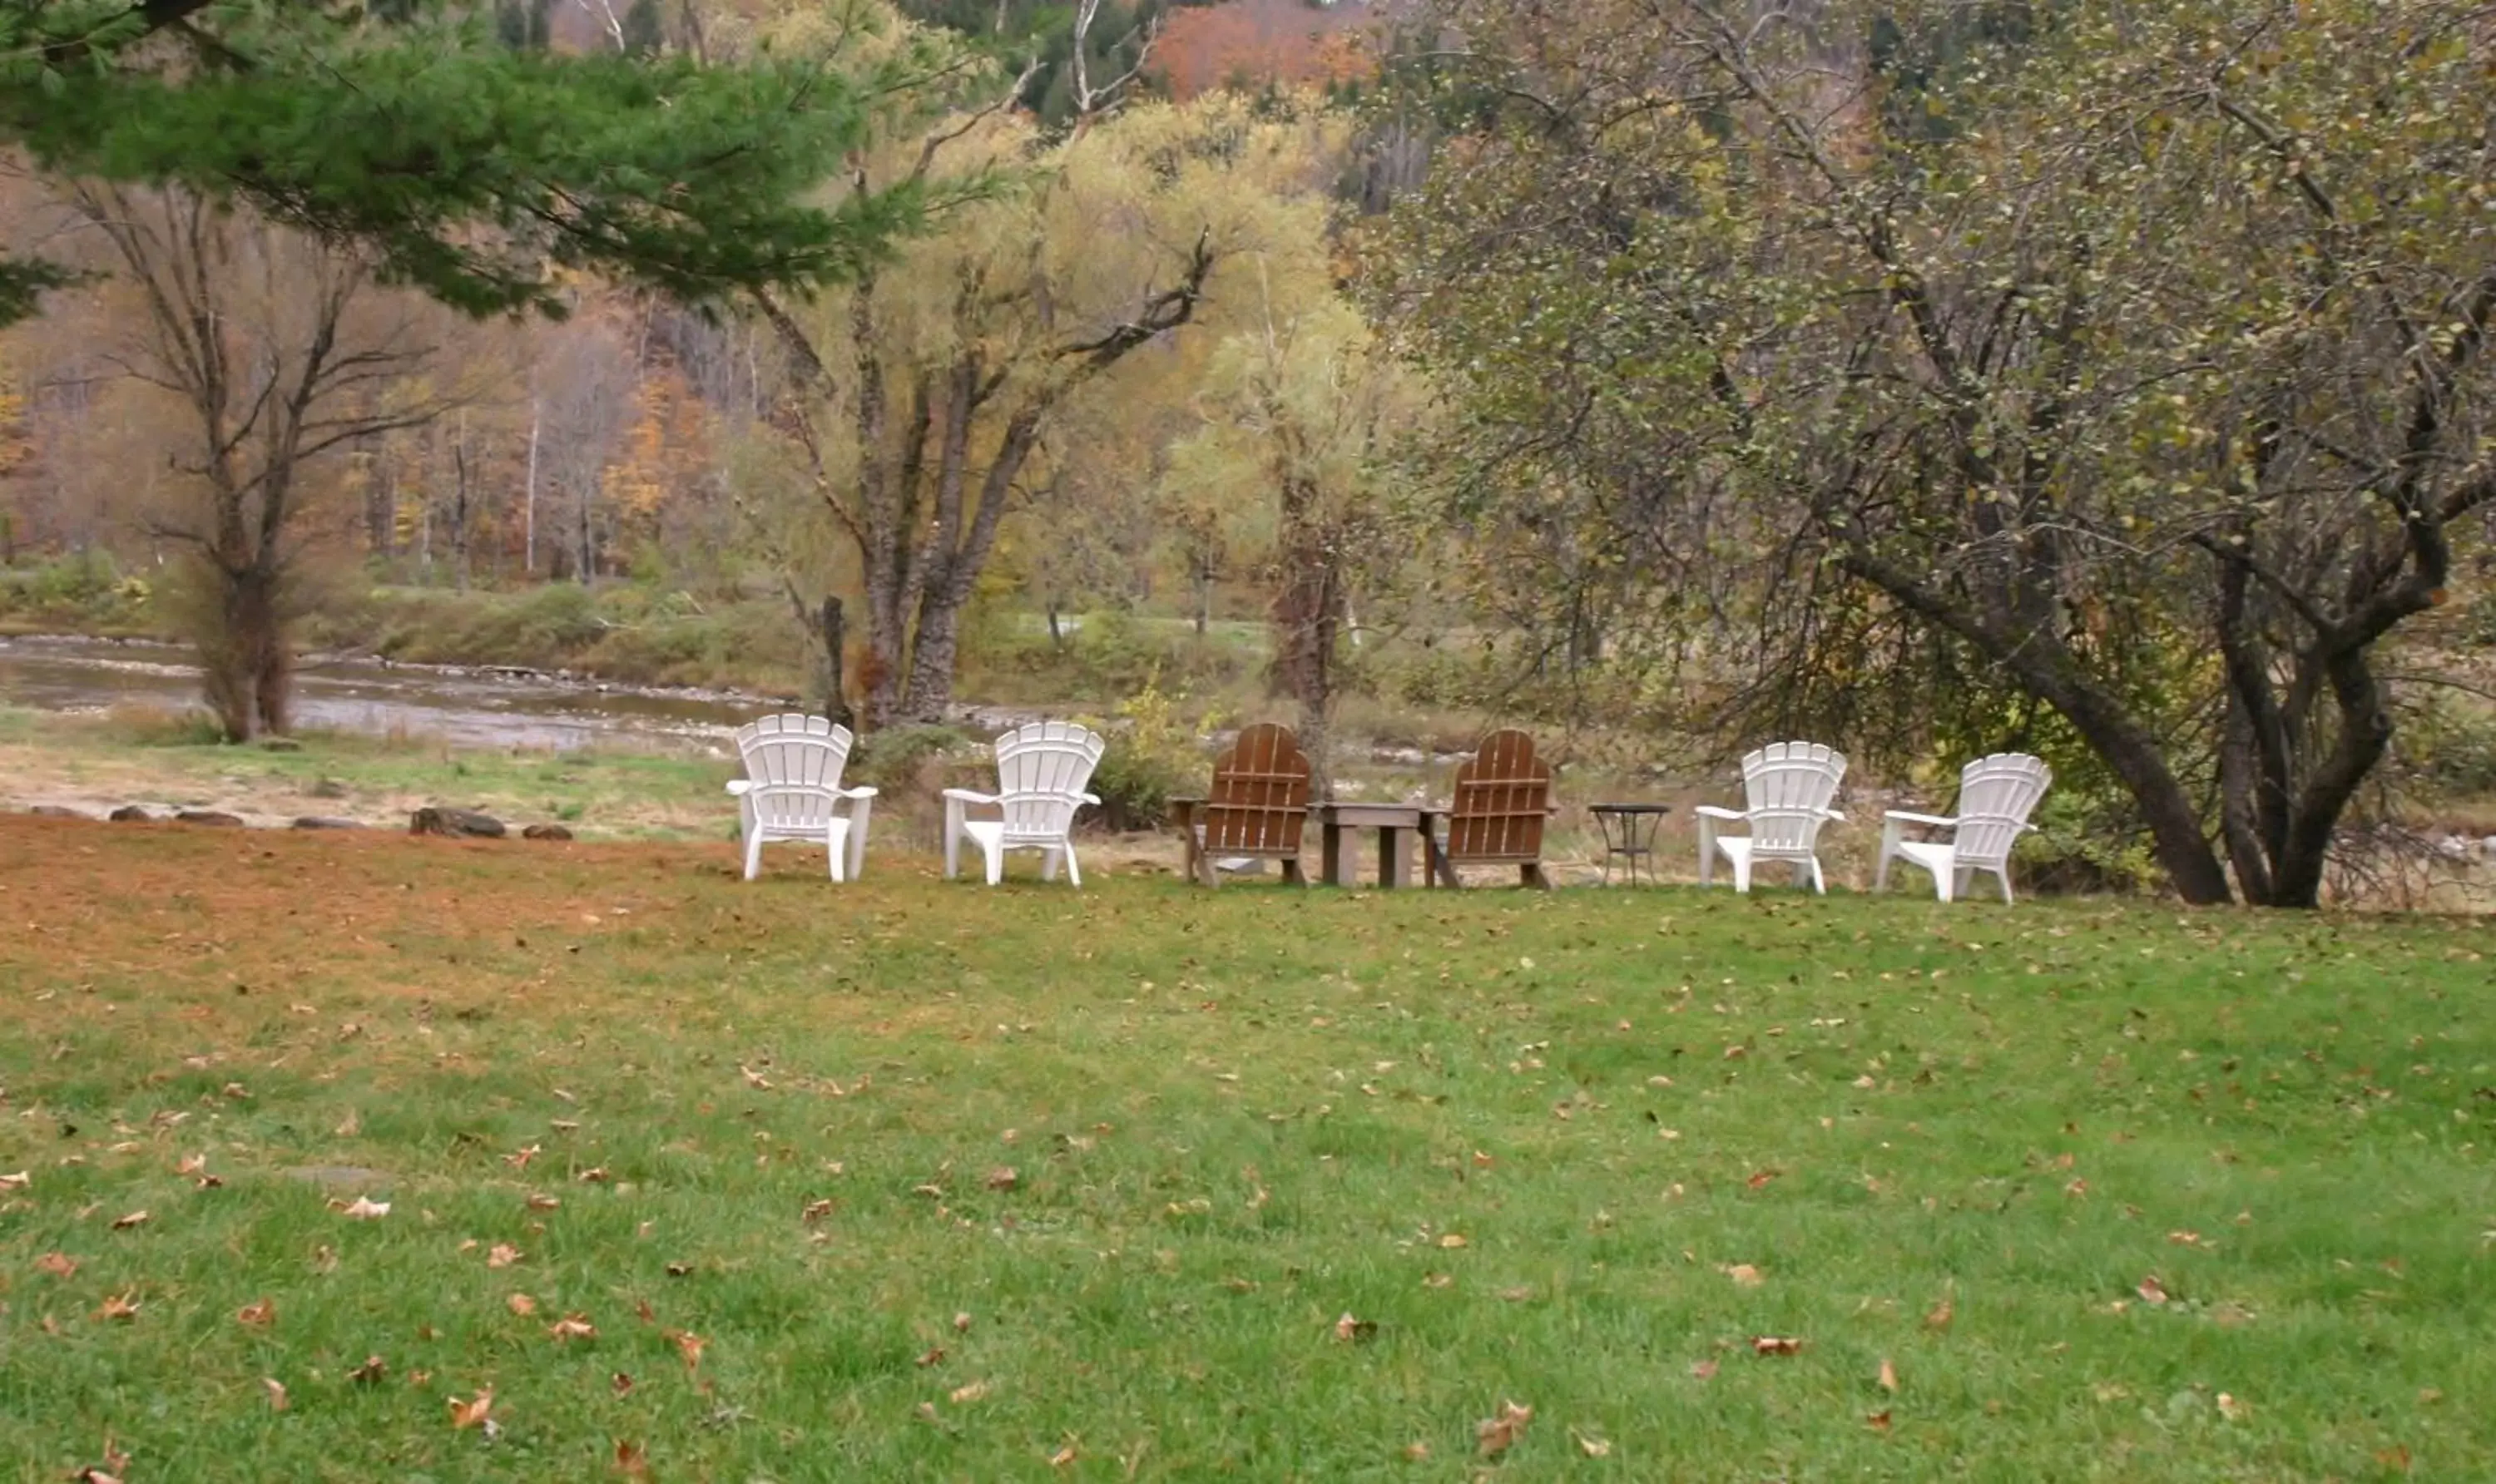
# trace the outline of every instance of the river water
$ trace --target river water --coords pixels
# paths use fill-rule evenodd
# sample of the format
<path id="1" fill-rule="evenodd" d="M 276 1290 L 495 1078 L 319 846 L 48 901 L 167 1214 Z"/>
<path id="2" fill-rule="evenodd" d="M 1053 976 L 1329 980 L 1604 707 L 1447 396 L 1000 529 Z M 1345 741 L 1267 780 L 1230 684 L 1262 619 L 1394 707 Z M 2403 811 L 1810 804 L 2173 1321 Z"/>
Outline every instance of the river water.
<path id="1" fill-rule="evenodd" d="M 728 750 L 732 727 L 783 704 L 774 698 L 723 693 L 619 687 L 543 674 L 452 666 L 398 665 L 368 658 L 307 657 L 297 667 L 294 717 L 297 727 L 377 735 L 400 734 L 436 739 L 461 748 L 629 751 L 707 754 Z M 0 704 L 56 712 L 97 712 L 120 706 L 175 712 L 200 707 L 200 671 L 185 648 L 155 643 L 70 637 L 0 637 Z"/>

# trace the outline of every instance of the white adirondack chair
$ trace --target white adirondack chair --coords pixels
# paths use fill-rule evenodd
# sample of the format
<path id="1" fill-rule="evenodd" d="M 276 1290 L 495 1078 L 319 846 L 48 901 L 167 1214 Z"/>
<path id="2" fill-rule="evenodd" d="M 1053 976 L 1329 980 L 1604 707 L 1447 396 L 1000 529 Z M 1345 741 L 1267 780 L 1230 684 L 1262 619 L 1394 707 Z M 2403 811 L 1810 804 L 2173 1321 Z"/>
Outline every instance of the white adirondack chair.
<path id="1" fill-rule="evenodd" d="M 853 881 L 860 874 L 873 802 L 879 791 L 872 787 L 843 788 L 839 780 L 855 739 L 850 730 L 822 717 L 792 713 L 764 717 L 736 730 L 734 735 L 748 777 L 729 783 L 726 789 L 738 799 L 746 881 L 758 876 L 763 845 L 774 840 L 821 842 L 826 849 L 831 881 Z"/>
<path id="2" fill-rule="evenodd" d="M 1070 833 L 1078 808 L 1101 801 L 1084 789 L 1107 745 L 1101 736 L 1076 724 L 1039 721 L 1001 735 L 994 741 L 1000 787 L 994 794 L 957 788 L 946 788 L 945 873 L 948 880 L 957 876 L 960 842 L 967 837 L 983 852 L 988 884 L 1001 881 L 1004 853 L 1010 850 L 1041 850 L 1045 879 L 1053 880 L 1061 860 L 1072 884 L 1080 887 L 1080 874 Z M 1000 819 L 971 819 L 966 812 L 974 804 L 999 807 Z"/>
<path id="3" fill-rule="evenodd" d="M 1794 866 L 1798 883 L 1806 874 L 1816 890 L 1825 894 L 1825 875 L 1816 854 L 1817 836 L 1825 822 L 1844 819 L 1843 814 L 1830 807 L 1847 766 L 1846 757 L 1824 745 L 1793 742 L 1772 744 L 1747 755 L 1742 762 L 1748 808 L 1738 812 L 1712 806 L 1700 806 L 1700 874 L 1702 886 L 1712 883 L 1715 858 L 1720 851 L 1732 865 L 1736 891 L 1748 892 L 1755 864 L 1780 860 Z M 1749 834 L 1733 837 L 1720 833 L 1722 823 L 1748 823 Z"/>
<path id="4" fill-rule="evenodd" d="M 2006 905 L 2014 901 L 2009 871 L 2009 854 L 2018 836 L 2030 828 L 2028 818 L 2051 783 L 2051 770 L 2039 757 L 2020 754 L 1997 754 L 1978 758 L 1965 766 L 1954 819 L 1899 811 L 1888 811 L 1874 889 L 1885 890 L 1892 859 L 1902 858 L 1930 872 L 1939 900 L 1946 903 L 1967 893 L 1975 872 L 1988 872 L 1997 877 Z M 1947 841 L 1908 840 L 1904 831 L 1912 825 L 1951 832 Z"/>

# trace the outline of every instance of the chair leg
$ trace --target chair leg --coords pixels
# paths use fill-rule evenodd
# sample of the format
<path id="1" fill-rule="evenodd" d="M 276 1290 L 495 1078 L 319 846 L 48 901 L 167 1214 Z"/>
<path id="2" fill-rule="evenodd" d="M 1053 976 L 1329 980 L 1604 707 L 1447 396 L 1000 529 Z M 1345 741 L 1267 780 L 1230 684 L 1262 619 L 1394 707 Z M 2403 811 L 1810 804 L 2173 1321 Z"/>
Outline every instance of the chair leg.
<path id="1" fill-rule="evenodd" d="M 1738 893 L 1746 894 L 1750 891 L 1752 859 L 1747 856 L 1733 858 L 1732 863 L 1734 874 L 1734 888 Z"/>
<path id="2" fill-rule="evenodd" d="M 992 844 L 983 843 L 987 884 L 994 886 L 1001 884 L 1004 853 L 1002 839 Z"/>
<path id="3" fill-rule="evenodd" d="M 763 842 L 762 831 L 758 828 L 751 828 L 746 831 L 744 873 L 744 881 L 754 881 L 758 875 Z"/>
<path id="4" fill-rule="evenodd" d="M 845 840 L 843 832 L 828 832 L 826 839 L 828 876 L 831 881 L 839 884 L 845 881 L 844 863 Z"/>
<path id="5" fill-rule="evenodd" d="M 1042 875 L 1044 881 L 1053 882 L 1056 879 L 1060 864 L 1063 847 L 1051 846 L 1043 848 Z"/>
<path id="6" fill-rule="evenodd" d="M 1825 895 L 1826 889 L 1823 866 L 1814 855 L 1808 863 L 1808 873 L 1816 894 Z"/>
<path id="7" fill-rule="evenodd" d="M 944 858 L 944 874 L 946 880 L 955 880 L 958 875 L 959 843 L 962 837 L 963 806 L 959 800 L 948 799 L 946 805 Z"/>
<path id="8" fill-rule="evenodd" d="M 860 798 L 851 802 L 848 836 L 846 881 L 856 881 L 862 873 L 863 858 L 871 816 L 873 799 Z"/>
<path id="9" fill-rule="evenodd" d="M 1700 822 L 1699 866 L 1700 884 L 1703 887 L 1711 885 L 1713 881 L 1715 850 L 1715 831 L 1713 821 L 1702 815 Z"/>
<path id="10" fill-rule="evenodd" d="M 2007 863 L 1996 873 L 1999 881 L 2002 895 L 2006 906 L 2015 905 L 2012 888 Z"/>
<path id="11" fill-rule="evenodd" d="M 1954 900 L 1955 892 L 1955 872 L 1946 869 L 1932 871 L 1938 902 L 1948 904 Z"/>
<path id="12" fill-rule="evenodd" d="M 1079 890 L 1081 886 L 1081 876 L 1075 850 L 1070 841 L 1061 848 L 1064 863 L 1070 885 Z"/>

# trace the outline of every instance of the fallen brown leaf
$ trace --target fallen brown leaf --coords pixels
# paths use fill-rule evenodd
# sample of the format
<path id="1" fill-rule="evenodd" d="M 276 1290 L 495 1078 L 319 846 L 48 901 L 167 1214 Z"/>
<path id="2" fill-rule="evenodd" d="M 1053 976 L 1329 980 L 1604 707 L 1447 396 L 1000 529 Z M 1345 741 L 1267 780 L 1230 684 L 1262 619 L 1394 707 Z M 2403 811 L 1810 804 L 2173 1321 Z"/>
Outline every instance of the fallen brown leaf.
<path id="1" fill-rule="evenodd" d="M 1795 1337 L 1760 1336 L 1753 1339 L 1752 1344 L 1755 1354 L 1763 1356 L 1792 1356 L 1799 1353 L 1805 1343 L 1802 1339 Z"/>
<path id="2" fill-rule="evenodd" d="M 543 1193 L 533 1192 L 527 1198 L 526 1204 L 529 1209 L 535 1211 L 551 1211 L 559 1208 L 561 1203 L 559 1198 Z"/>
<path id="3" fill-rule="evenodd" d="M 126 1214 L 114 1220 L 110 1224 L 110 1229 L 117 1231 L 130 1229 L 145 1223 L 151 1219 L 147 1210 L 140 1209 Z"/>
<path id="4" fill-rule="evenodd" d="M 78 1261 L 58 1252 L 51 1252 L 43 1254 L 36 1259 L 34 1265 L 39 1271 L 59 1279 L 68 1279 L 76 1273 L 79 1265 Z"/>
<path id="5" fill-rule="evenodd" d="M 953 1404 L 962 1405 L 977 1401 L 984 1397 L 988 1391 L 988 1383 L 983 1380 L 976 1380 L 953 1389 L 950 1394 L 950 1399 Z"/>
<path id="6" fill-rule="evenodd" d="M 107 1296 L 96 1313 L 97 1317 L 109 1320 L 126 1320 L 134 1318 L 140 1305 L 133 1296 L 136 1290 L 129 1290 L 122 1293 Z"/>
<path id="7" fill-rule="evenodd" d="M 808 1203 L 801 1211 L 801 1220 L 805 1224 L 812 1225 L 817 1223 L 833 1211 L 835 1202 L 828 1198 L 821 1198 Z"/>
<path id="8" fill-rule="evenodd" d="M 515 1264 L 521 1259 L 522 1253 L 515 1246 L 505 1243 L 497 1243 L 489 1250 L 487 1263 L 488 1268 L 504 1268 Z"/>
<path id="9" fill-rule="evenodd" d="M 578 1183 L 607 1183 L 609 1179 L 609 1173 L 605 1166 L 595 1166 L 580 1172 L 575 1178 Z"/>
<path id="10" fill-rule="evenodd" d="M 1781 1171 L 1771 1168 L 1758 1171 L 1749 1176 L 1746 1182 L 1747 1187 L 1754 1190 L 1763 1189 L 1779 1177 Z"/>
<path id="11" fill-rule="evenodd" d="M 351 1220 L 379 1220 L 390 1215 L 390 1202 L 377 1202 L 363 1196 L 359 1196 L 353 1202 L 338 1208 L 345 1217 Z"/>
<path id="12" fill-rule="evenodd" d="M 274 1323 L 275 1312 L 273 1301 L 265 1297 L 239 1309 L 235 1314 L 236 1321 L 248 1326 L 262 1327 Z"/>
<path id="13" fill-rule="evenodd" d="M 2225 1420 L 2231 1422 L 2244 1421 L 2250 1414 L 2250 1406 L 2240 1399 L 2225 1391 L 2218 1393 L 2216 1400 L 2218 1409 Z"/>
<path id="14" fill-rule="evenodd" d="M 1499 1457 L 1517 1441 L 1533 1418 L 1533 1407 L 1503 1399 L 1496 1416 L 1477 1423 L 1478 1451 L 1483 1458 Z"/>
<path id="15" fill-rule="evenodd" d="M 1447 1233 L 1439 1239 L 1438 1246 L 1443 1249 L 1451 1250 L 1466 1248 L 1470 1243 L 1465 1236 L 1455 1233 Z"/>
<path id="16" fill-rule="evenodd" d="M 1881 1389 L 1888 1393 L 1895 1393 L 1898 1388 L 1898 1379 L 1896 1371 L 1891 1360 L 1886 1357 L 1881 1362 L 1877 1380 Z"/>
<path id="17" fill-rule="evenodd" d="M 513 1314 L 523 1317 L 533 1315 L 537 1311 L 537 1301 L 530 1295 L 523 1292 L 514 1292 L 507 1297 L 507 1307 Z"/>
<path id="18" fill-rule="evenodd" d="M 1875 1431 L 1887 1433 L 1890 1428 L 1892 1419 L 1891 1411 L 1886 1408 L 1880 1411 L 1866 1414 L 1865 1422 Z"/>
<path id="19" fill-rule="evenodd" d="M 707 1343 L 704 1339 L 688 1331 L 670 1329 L 663 1332 L 664 1337 L 674 1344 L 689 1370 L 697 1370 Z"/>
<path id="20" fill-rule="evenodd" d="M 942 1346 L 930 1348 L 916 1358 L 915 1364 L 921 1369 L 939 1364 L 946 1358 L 947 1352 Z"/>
<path id="21" fill-rule="evenodd" d="M 1537 1289 L 1530 1285 L 1518 1285 L 1501 1289 L 1498 1296 L 1503 1300 L 1510 1302 L 1523 1302 L 1533 1300 L 1537 1295 Z"/>
<path id="22" fill-rule="evenodd" d="M 1922 1321 L 1925 1328 L 1936 1330 L 1948 1329 L 1952 1322 L 1954 1312 L 1953 1300 L 1946 1296 L 1927 1313 Z"/>
<path id="23" fill-rule="evenodd" d="M 619 1439 L 614 1444 L 613 1462 L 617 1470 L 627 1477 L 640 1478 L 648 1476 L 649 1467 L 646 1453 L 640 1444 Z"/>
<path id="24" fill-rule="evenodd" d="M 290 1406 L 287 1388 L 275 1378 L 264 1377 L 262 1384 L 265 1389 L 272 1411 L 286 1411 Z"/>
<path id="25" fill-rule="evenodd" d="M 1077 1449 L 1071 1443 L 1067 1443 L 1050 1455 L 1048 1462 L 1052 1468 L 1066 1468 L 1077 1459 Z"/>
<path id="26" fill-rule="evenodd" d="M 1711 1378 L 1717 1374 L 1719 1367 L 1718 1362 L 1713 1359 L 1703 1359 L 1693 1363 L 1689 1371 L 1694 1378 L 1703 1381 Z"/>
<path id="27" fill-rule="evenodd" d="M 666 1264 L 665 1270 L 669 1277 L 679 1278 L 689 1276 L 693 1271 L 693 1265 L 687 1262 L 679 1261 L 672 1261 Z"/>
<path id="28" fill-rule="evenodd" d="M 1572 1435 L 1584 1454 L 1593 1458 L 1608 1457 L 1614 1445 L 1607 1439 L 1589 1436 L 1573 1430 Z"/>
<path id="29" fill-rule="evenodd" d="M 1357 1320 L 1352 1313 L 1343 1313 L 1333 1326 L 1333 1338 L 1339 1343 L 1350 1343 L 1368 1340 L 1374 1337 L 1378 1328 L 1375 1320 Z"/>
<path id="30" fill-rule="evenodd" d="M 486 1421 L 492 1406 L 493 1395 L 491 1387 L 480 1388 L 474 1399 L 465 1401 L 455 1397 L 448 1399 L 453 1429 L 465 1429 L 479 1426 Z"/>
<path id="31" fill-rule="evenodd" d="M 0 1174 L 0 1190 L 22 1190 L 30 1188 L 31 1182 L 30 1172 L 24 1170 L 8 1174 Z"/>
<path id="32" fill-rule="evenodd" d="M 560 1318 L 548 1327 L 548 1335 L 559 1344 L 576 1339 L 594 1339 L 596 1335 L 595 1325 L 580 1314 L 572 1314 Z"/>
<path id="33" fill-rule="evenodd" d="M 347 1378 L 353 1383 L 366 1385 L 378 1383 L 387 1377 L 387 1366 L 380 1355 L 368 1355 L 362 1364 L 347 1373 Z"/>
<path id="34" fill-rule="evenodd" d="M 196 1176 L 205 1172 L 206 1156 L 203 1153 L 182 1157 L 176 1163 L 176 1173 L 185 1176 Z"/>
<path id="35" fill-rule="evenodd" d="M 2375 1455 L 2376 1461 L 2389 1470 L 2405 1474 L 2412 1471 L 2413 1458 L 2410 1450 L 2404 1445 L 2395 1445 L 2379 1451 Z"/>
<path id="36" fill-rule="evenodd" d="M 518 1170 L 524 1170 L 531 1161 L 542 1150 L 540 1145 L 534 1143 L 505 1158 L 506 1162 Z"/>
<path id="37" fill-rule="evenodd" d="M 990 1170 L 985 1178 L 984 1183 L 989 1190 L 1011 1190 L 1016 1188 L 1019 1182 L 1018 1172 L 1013 1167 L 1000 1165 Z"/>
<path id="38" fill-rule="evenodd" d="M 628 1373 L 618 1372 L 611 1374 L 610 1388 L 614 1395 L 621 1396 L 627 1395 L 634 1389 L 635 1383 L 634 1379 Z"/>
<path id="39" fill-rule="evenodd" d="M 966 1312 L 957 1312 L 952 1318 L 952 1327 L 958 1333 L 967 1333 L 973 1322 L 972 1315 Z"/>
<path id="40" fill-rule="evenodd" d="M 2142 1301 L 2152 1306 L 2162 1306 L 2169 1301 L 2170 1296 L 2155 1275 L 2145 1276 L 2135 1289 Z"/>
<path id="41" fill-rule="evenodd" d="M 1401 1451 L 1404 1458 L 1410 1462 L 1423 1462 L 1431 1457 L 1432 1451 L 1428 1442 L 1418 1440 L 1409 1444 Z"/>
<path id="42" fill-rule="evenodd" d="M 1762 1271 L 1750 1263 L 1735 1263 L 1721 1269 L 1737 1286 L 1750 1287 L 1760 1286 L 1764 1281 Z"/>

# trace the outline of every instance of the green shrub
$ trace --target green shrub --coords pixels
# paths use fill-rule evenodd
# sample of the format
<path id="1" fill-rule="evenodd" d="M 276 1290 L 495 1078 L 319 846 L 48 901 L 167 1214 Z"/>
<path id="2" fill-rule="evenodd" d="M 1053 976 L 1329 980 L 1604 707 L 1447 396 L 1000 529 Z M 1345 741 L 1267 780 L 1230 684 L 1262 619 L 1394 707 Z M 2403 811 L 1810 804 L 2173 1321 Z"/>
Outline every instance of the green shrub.
<path id="1" fill-rule="evenodd" d="M 1170 817 L 1170 798 L 1185 792 L 1204 767 L 1194 727 L 1182 721 L 1175 698 L 1160 690 L 1157 677 L 1148 677 L 1139 691 L 1115 707 L 1115 721 L 1104 727 L 1109 742 L 1093 776 L 1091 790 L 1102 799 L 1099 823 L 1114 832 L 1161 828 Z"/>
<path id="2" fill-rule="evenodd" d="M 913 788 L 928 763 L 950 754 L 972 754 L 984 747 L 985 741 L 957 727 L 928 724 L 916 724 L 889 727 L 867 734 L 857 742 L 845 769 L 844 782 L 854 785 L 865 784 L 889 792 Z"/>

